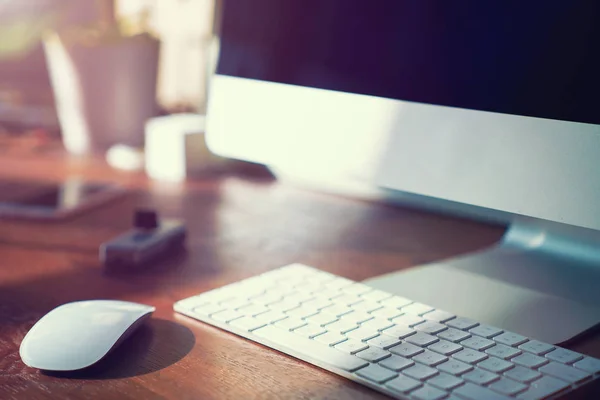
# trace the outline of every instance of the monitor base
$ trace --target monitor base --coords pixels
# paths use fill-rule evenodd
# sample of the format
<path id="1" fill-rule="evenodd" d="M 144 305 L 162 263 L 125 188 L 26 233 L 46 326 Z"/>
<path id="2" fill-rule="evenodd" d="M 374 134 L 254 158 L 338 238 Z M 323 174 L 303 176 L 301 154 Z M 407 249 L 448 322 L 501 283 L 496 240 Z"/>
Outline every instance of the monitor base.
<path id="1" fill-rule="evenodd" d="M 553 344 L 563 343 L 589 331 L 600 323 L 600 291 L 597 286 L 600 281 L 600 232 L 587 229 L 536 220 L 520 220 L 513 223 L 499 244 L 483 251 L 366 280 L 366 284 L 466 317 Z"/>

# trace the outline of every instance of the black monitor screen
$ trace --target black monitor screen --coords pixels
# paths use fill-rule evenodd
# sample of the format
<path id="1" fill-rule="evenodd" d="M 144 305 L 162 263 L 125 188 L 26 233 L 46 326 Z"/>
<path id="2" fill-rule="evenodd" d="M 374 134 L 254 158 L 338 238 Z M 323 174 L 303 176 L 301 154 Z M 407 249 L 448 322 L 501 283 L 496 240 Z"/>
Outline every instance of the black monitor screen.
<path id="1" fill-rule="evenodd" d="M 221 74 L 410 101 L 529 116 L 600 124 L 600 1 L 558 0 L 527 1 L 495 0 L 452 1 L 408 0 L 229 0 L 224 3 L 221 24 L 221 50 L 217 72 Z"/>

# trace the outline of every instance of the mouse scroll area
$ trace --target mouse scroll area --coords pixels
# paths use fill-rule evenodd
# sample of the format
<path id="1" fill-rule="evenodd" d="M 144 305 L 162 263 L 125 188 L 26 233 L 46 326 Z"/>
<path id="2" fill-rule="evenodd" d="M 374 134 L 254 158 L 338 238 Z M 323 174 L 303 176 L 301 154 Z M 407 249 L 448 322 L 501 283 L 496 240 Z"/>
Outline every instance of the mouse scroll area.
<path id="1" fill-rule="evenodd" d="M 21 344 L 20 353 L 22 360 L 27 366 L 50 371 L 72 371 L 88 367 L 99 361 L 127 337 L 154 311 L 154 307 L 133 303 L 108 300 L 97 300 L 71 303 L 60 306 L 51 311 L 39 320 L 26 335 Z"/>

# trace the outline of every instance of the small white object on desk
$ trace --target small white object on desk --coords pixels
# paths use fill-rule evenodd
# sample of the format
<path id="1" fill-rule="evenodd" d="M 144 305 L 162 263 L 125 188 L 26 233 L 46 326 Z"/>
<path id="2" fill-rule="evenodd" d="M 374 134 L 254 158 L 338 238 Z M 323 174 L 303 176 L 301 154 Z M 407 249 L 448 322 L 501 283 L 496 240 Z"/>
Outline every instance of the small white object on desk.
<path id="1" fill-rule="evenodd" d="M 205 116 L 197 114 L 177 114 L 153 118 L 147 121 L 145 131 L 145 166 L 148 176 L 154 179 L 166 181 L 182 181 L 191 173 L 205 168 L 211 164 L 218 162 L 221 158 L 212 154 L 207 148 L 204 134 L 205 124 Z"/>
<path id="2" fill-rule="evenodd" d="M 115 168 L 127 171 L 134 171 L 141 170 L 144 166 L 144 154 L 141 149 L 121 144 L 113 145 L 107 152 L 106 159 L 109 165 Z"/>

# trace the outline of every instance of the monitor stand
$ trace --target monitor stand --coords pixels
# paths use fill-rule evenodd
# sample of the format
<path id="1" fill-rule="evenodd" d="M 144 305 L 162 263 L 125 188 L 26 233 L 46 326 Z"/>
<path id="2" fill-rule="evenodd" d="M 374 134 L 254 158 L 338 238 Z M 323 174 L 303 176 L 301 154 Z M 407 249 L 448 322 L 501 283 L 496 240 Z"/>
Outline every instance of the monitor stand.
<path id="1" fill-rule="evenodd" d="M 369 279 L 364 283 L 453 313 L 553 344 L 563 343 L 594 328 L 600 321 L 600 232 L 556 223 L 525 219 L 514 221 L 498 245 L 480 252 Z"/>
<path id="2" fill-rule="evenodd" d="M 369 279 L 363 282 L 368 285 L 466 317 L 553 344 L 561 344 L 589 331 L 600 323 L 600 231 L 512 215 L 487 209 L 366 185 L 363 178 L 349 179 L 344 175 L 307 173 L 304 169 L 296 170 L 269 166 L 278 180 L 309 188 L 339 194 L 409 206 L 480 220 L 512 222 L 500 243 L 488 249 L 462 256 Z"/>

